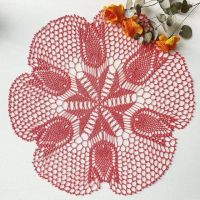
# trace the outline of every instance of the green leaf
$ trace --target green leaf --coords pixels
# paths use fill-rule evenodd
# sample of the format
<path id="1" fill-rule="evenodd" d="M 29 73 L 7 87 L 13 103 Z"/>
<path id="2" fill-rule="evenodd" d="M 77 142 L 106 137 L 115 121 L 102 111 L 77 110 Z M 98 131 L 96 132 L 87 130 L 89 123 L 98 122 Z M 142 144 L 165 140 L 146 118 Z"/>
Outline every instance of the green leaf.
<path id="1" fill-rule="evenodd" d="M 170 9 L 172 14 L 176 14 L 180 12 L 182 7 L 182 3 L 180 2 L 175 2 L 177 3 L 173 3 L 170 7 Z"/>
<path id="2" fill-rule="evenodd" d="M 179 33 L 180 36 L 186 39 L 188 39 L 192 37 L 192 31 L 191 27 L 187 25 L 183 25 L 181 28 L 180 32 Z"/>
<path id="3" fill-rule="evenodd" d="M 171 15 L 171 8 L 165 8 L 167 9 L 163 9 L 164 13 L 169 15 L 170 13 Z"/>
<path id="4" fill-rule="evenodd" d="M 173 5 L 171 5 L 170 10 L 172 14 L 176 14 L 179 13 L 179 10 L 177 9 L 178 8 Z"/>
<path id="5" fill-rule="evenodd" d="M 188 4 L 187 0 L 183 0 L 182 6 L 181 9 L 182 14 L 183 13 L 187 13 L 192 6 L 193 5 Z"/>
<path id="6" fill-rule="evenodd" d="M 166 19 L 167 19 L 165 14 L 159 14 L 155 17 L 157 17 L 158 21 L 162 23 L 166 21 Z"/>
<path id="7" fill-rule="evenodd" d="M 166 22 L 168 26 L 171 26 L 175 24 L 175 16 L 173 15 L 169 15 Z"/>
<path id="8" fill-rule="evenodd" d="M 173 4 L 178 10 L 181 10 L 182 6 L 182 3 L 181 2 L 177 2 Z"/>
<path id="9" fill-rule="evenodd" d="M 144 34 L 144 38 L 143 43 L 147 43 L 151 42 L 151 41 L 153 37 L 152 33 L 150 32 L 148 32 Z"/>
<path id="10" fill-rule="evenodd" d="M 159 22 L 161 22 L 163 28 L 166 33 L 168 30 L 168 28 L 166 22 L 167 18 L 165 14 L 159 14 L 156 16 Z"/>

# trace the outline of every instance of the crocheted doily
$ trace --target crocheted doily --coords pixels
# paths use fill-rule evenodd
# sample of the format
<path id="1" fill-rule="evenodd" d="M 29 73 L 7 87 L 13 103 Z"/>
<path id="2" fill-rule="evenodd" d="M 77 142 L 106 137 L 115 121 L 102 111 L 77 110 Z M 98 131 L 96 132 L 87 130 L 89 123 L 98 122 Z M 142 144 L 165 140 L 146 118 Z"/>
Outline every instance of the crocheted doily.
<path id="1" fill-rule="evenodd" d="M 28 61 L 33 72 L 20 75 L 14 82 L 10 90 L 9 101 L 9 111 L 12 124 L 16 134 L 23 139 L 29 141 L 36 141 L 37 148 L 34 154 L 33 164 L 36 171 L 41 177 L 47 180 L 60 189 L 72 194 L 81 195 L 90 193 L 99 189 L 102 182 L 107 182 L 115 193 L 124 195 L 136 193 L 152 184 L 160 178 L 169 167 L 176 148 L 176 140 L 172 133 L 176 129 L 182 129 L 190 122 L 194 108 L 194 96 L 192 80 L 183 57 L 178 52 L 164 53 L 158 50 L 154 44 L 140 45 L 136 41 L 125 36 L 121 32 L 120 27 L 107 24 L 102 18 L 99 13 L 91 24 L 83 18 L 78 16 L 66 16 L 50 22 L 36 34 L 31 45 Z"/>

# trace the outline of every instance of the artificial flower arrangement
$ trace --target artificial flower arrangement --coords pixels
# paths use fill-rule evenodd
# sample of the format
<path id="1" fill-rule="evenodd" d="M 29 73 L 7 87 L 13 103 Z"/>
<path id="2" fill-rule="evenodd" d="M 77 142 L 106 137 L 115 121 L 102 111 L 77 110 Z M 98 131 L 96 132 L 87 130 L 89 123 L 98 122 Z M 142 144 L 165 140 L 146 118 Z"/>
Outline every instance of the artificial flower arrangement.
<path id="1" fill-rule="evenodd" d="M 164 52 L 168 52 L 175 49 L 177 44 L 180 40 L 180 36 L 183 38 L 188 39 L 192 37 L 192 31 L 191 27 L 187 25 L 183 25 L 184 22 L 191 13 L 198 7 L 199 3 L 192 5 L 187 2 L 187 0 L 180 1 L 166 0 L 151 0 L 147 1 L 143 0 L 135 0 L 135 3 L 131 0 L 127 0 L 126 7 L 122 5 L 111 5 L 103 8 L 103 16 L 106 21 L 110 23 L 115 25 L 120 24 L 123 32 L 126 36 L 136 39 L 139 43 L 146 44 L 153 42 L 155 42 L 158 48 Z M 152 18 L 149 18 L 142 12 L 144 8 L 156 5 L 159 4 L 163 12 Z M 178 24 L 177 24 L 175 19 L 175 15 L 180 14 L 184 14 L 188 13 L 186 17 Z M 160 33 L 159 27 L 163 27 L 165 34 Z M 171 28 L 173 30 L 171 34 L 169 35 Z M 155 21 L 156 19 L 159 23 L 159 26 Z M 179 31 L 179 36 L 175 33 Z M 169 36 L 165 36 L 168 34 Z M 154 2 L 151 4 L 149 3 Z"/>

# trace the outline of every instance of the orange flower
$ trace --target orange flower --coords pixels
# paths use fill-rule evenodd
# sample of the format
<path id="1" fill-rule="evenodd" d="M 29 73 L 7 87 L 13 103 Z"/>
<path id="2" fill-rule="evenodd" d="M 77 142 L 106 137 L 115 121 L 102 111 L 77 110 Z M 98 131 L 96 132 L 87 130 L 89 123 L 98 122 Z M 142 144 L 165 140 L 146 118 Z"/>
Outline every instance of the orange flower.
<path id="1" fill-rule="evenodd" d="M 143 29 L 141 25 L 140 25 L 135 21 L 137 17 L 138 16 L 133 16 L 132 18 L 124 19 L 122 22 L 122 29 L 125 34 L 130 37 L 133 37 L 136 33 L 140 35 L 143 33 Z"/>
<path id="2" fill-rule="evenodd" d="M 107 7 L 104 7 L 103 12 L 103 16 L 105 20 L 109 22 L 114 24 L 121 23 L 121 22 L 124 18 L 124 9 L 123 5 L 115 6 L 117 5 L 111 5 Z"/>
<path id="3" fill-rule="evenodd" d="M 174 35 L 169 38 L 168 38 L 165 36 L 161 34 L 156 42 L 157 45 L 159 49 L 165 52 L 169 52 L 170 50 L 174 50 L 176 47 L 177 42 L 180 40 L 180 37 L 179 37 L 175 35 Z"/>

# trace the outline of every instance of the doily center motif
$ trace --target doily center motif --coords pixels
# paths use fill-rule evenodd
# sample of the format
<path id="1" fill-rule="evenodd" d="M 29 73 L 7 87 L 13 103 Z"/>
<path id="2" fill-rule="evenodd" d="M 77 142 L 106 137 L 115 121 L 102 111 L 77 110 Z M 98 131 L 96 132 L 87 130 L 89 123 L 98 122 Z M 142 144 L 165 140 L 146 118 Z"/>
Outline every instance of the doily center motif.
<path id="1" fill-rule="evenodd" d="M 32 69 L 31 73 L 24 73 L 15 80 L 10 89 L 9 100 L 9 112 L 13 128 L 18 136 L 27 141 L 36 141 L 37 146 L 33 162 L 36 172 L 43 178 L 47 180 L 60 189 L 72 194 L 81 195 L 88 194 L 99 189 L 102 182 L 108 183 L 113 191 L 118 194 L 129 195 L 142 190 L 157 181 L 170 166 L 176 147 L 176 140 L 173 135 L 173 130 L 184 128 L 190 121 L 194 108 L 194 96 L 192 80 L 183 57 L 178 52 L 164 53 L 158 50 L 154 44 L 140 45 L 135 41 L 123 35 L 119 27 L 108 24 L 102 19 L 100 12 L 91 24 L 79 16 L 66 16 L 50 22 L 35 35 L 31 45 L 28 61 Z"/>

